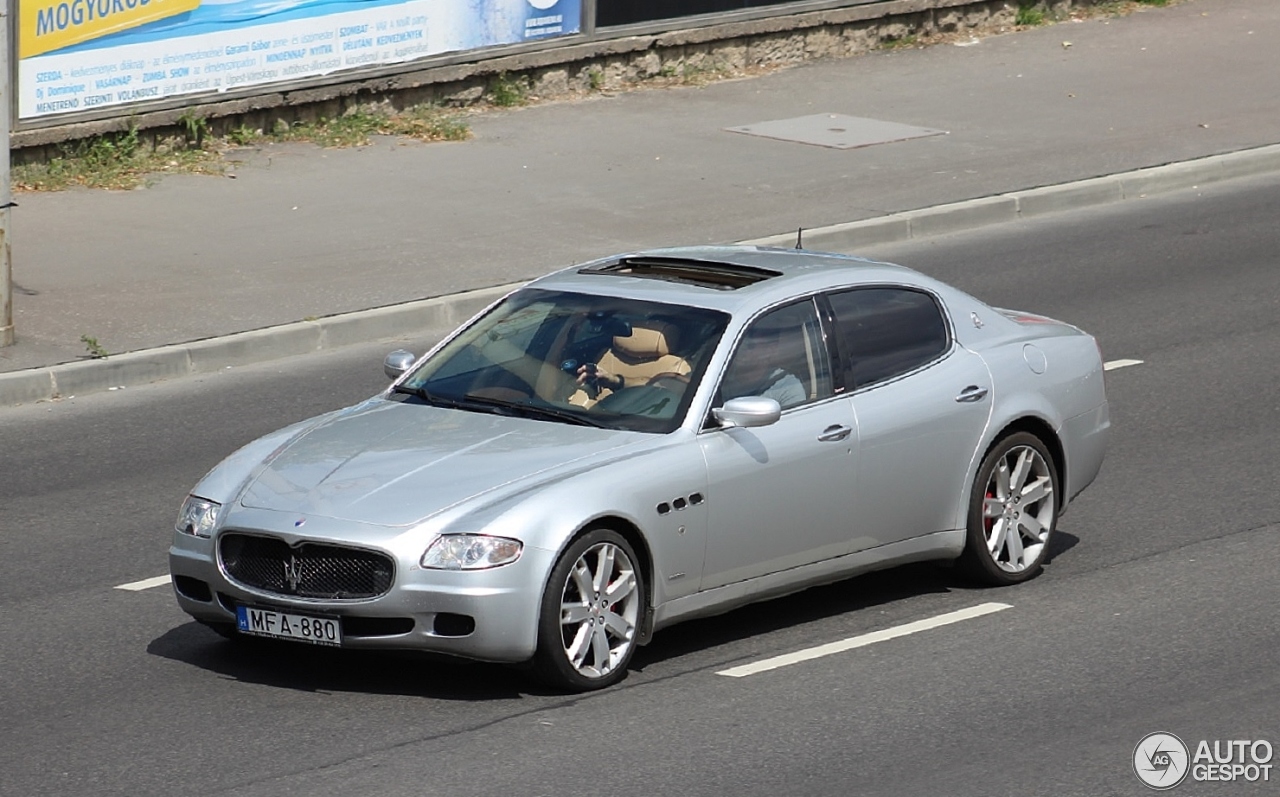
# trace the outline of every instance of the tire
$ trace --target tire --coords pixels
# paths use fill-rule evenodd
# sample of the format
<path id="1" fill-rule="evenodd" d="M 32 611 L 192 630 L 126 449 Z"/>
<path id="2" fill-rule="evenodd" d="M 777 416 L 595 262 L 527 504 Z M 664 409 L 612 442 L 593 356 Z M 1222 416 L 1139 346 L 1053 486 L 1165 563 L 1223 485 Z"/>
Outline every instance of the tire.
<path id="1" fill-rule="evenodd" d="M 968 515 L 966 547 L 958 563 L 962 571 L 975 580 L 991 586 L 1005 586 L 1028 581 L 1041 571 L 1060 509 L 1060 482 L 1056 466 L 1046 446 L 1034 434 L 1019 432 L 999 440 L 983 459 L 972 488 Z"/>
<path id="2" fill-rule="evenodd" d="M 646 586 L 633 549 L 623 537 L 612 530 L 600 528 L 589 531 L 572 542 L 553 568 L 544 592 L 539 620 L 538 644 L 533 663 L 534 675 L 553 688 L 577 692 L 604 688 L 622 680 L 636 647 L 639 630 L 646 605 Z"/>

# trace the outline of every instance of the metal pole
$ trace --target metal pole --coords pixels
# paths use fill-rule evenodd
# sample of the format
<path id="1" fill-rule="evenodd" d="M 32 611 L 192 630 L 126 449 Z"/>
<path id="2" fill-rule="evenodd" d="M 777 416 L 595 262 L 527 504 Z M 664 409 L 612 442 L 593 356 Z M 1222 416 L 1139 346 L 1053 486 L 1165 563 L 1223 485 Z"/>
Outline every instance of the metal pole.
<path id="1" fill-rule="evenodd" d="M 12 299 L 12 275 L 11 248 L 9 232 L 12 201 L 10 178 L 10 115 L 13 98 L 12 87 L 13 70 L 10 61 L 10 0 L 0 0 L 0 347 L 12 345 L 14 341 L 14 329 Z"/>

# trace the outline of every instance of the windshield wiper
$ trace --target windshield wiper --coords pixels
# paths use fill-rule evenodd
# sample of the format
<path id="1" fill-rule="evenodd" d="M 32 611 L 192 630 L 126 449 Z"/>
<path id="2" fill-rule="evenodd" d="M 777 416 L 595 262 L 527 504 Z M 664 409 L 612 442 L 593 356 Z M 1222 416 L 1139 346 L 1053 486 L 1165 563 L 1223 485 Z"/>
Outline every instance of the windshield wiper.
<path id="1" fill-rule="evenodd" d="M 567 411 L 545 406 L 527 404 L 471 394 L 467 394 L 465 398 L 467 403 L 472 403 L 494 408 L 500 408 L 510 410 L 517 414 L 561 421 L 567 423 L 598 428 L 607 428 L 604 424 L 592 419 Z"/>
<path id="2" fill-rule="evenodd" d="M 456 399 L 443 397 L 428 391 L 423 387 L 414 387 L 403 384 L 397 384 L 391 389 L 395 393 L 406 394 L 416 397 L 433 406 L 449 408 L 458 408 L 464 406 L 464 403 Z"/>
<path id="3" fill-rule="evenodd" d="M 443 396 L 428 391 L 423 387 L 417 387 L 402 384 L 393 386 L 393 392 L 414 396 L 433 406 L 456 409 L 551 419 L 567 423 L 598 428 L 607 428 L 605 425 L 593 419 L 586 418 L 570 412 L 553 408 L 508 401 L 491 397 L 468 394 L 462 399 Z"/>

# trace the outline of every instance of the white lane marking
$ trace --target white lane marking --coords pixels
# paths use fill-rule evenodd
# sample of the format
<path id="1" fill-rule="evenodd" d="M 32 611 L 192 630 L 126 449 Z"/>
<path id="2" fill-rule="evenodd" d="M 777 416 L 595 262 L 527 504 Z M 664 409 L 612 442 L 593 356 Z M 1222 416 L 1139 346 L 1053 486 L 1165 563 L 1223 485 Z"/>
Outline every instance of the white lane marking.
<path id="1" fill-rule="evenodd" d="M 782 655 L 717 672 L 718 675 L 739 678 L 834 654 L 974 618 L 1012 608 L 1009 604 L 991 602 L 926 619 Z"/>
<path id="2" fill-rule="evenodd" d="M 116 586 L 116 589 L 131 591 L 140 591 L 165 585 L 171 583 L 171 575 L 165 575 Z"/>
<path id="3" fill-rule="evenodd" d="M 1142 364 L 1145 362 L 1137 359 L 1119 359 L 1104 363 L 1104 370 L 1108 371 Z"/>

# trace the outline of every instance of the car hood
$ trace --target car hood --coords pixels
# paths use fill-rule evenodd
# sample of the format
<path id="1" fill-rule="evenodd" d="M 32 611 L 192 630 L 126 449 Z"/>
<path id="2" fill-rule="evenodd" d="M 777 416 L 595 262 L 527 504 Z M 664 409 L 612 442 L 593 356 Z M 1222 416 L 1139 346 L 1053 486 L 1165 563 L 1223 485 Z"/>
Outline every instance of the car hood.
<path id="1" fill-rule="evenodd" d="M 240 503 L 247 507 L 392 526 L 411 525 L 455 504 L 523 480 L 534 480 L 556 469 L 574 470 L 589 465 L 589 460 L 646 439 L 647 435 L 381 400 L 337 415 L 293 439 L 254 473 L 241 495 Z"/>

